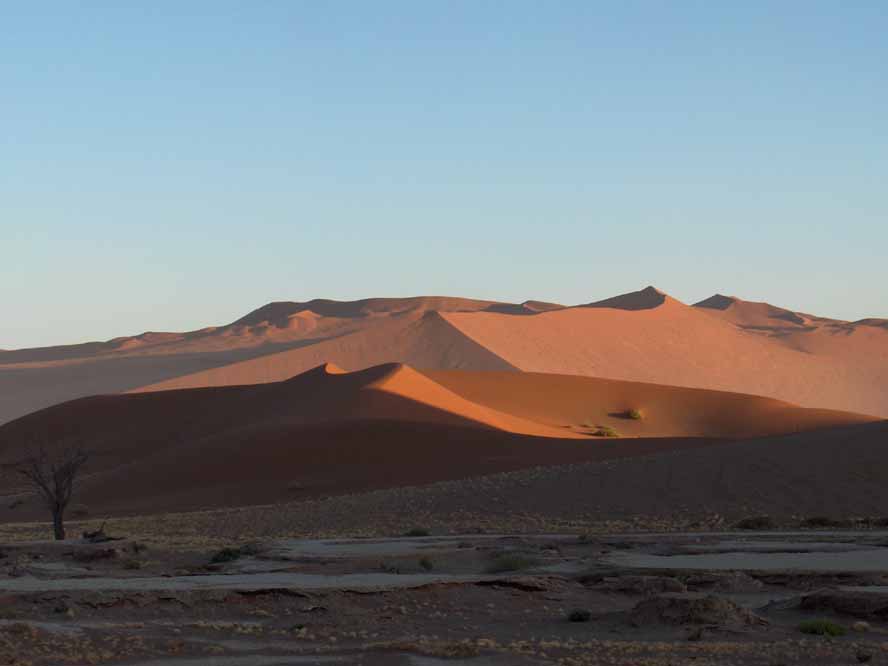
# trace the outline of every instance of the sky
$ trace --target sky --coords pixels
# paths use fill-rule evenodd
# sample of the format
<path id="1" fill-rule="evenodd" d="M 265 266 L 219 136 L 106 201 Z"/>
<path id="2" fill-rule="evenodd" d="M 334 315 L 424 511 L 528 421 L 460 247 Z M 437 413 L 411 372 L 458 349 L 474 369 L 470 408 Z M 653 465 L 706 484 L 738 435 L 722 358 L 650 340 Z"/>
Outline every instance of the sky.
<path id="1" fill-rule="evenodd" d="M 539 299 L 572 304 L 597 300 L 651 284 L 688 303 L 718 292 L 845 320 L 888 314 L 888 8 L 884 1 L 651 2 L 535 1 L 266 1 L 34 2 L 0 4 L 0 349 L 102 340 L 152 330 L 185 330 L 224 324 L 269 301 L 440 294 L 512 301 Z"/>

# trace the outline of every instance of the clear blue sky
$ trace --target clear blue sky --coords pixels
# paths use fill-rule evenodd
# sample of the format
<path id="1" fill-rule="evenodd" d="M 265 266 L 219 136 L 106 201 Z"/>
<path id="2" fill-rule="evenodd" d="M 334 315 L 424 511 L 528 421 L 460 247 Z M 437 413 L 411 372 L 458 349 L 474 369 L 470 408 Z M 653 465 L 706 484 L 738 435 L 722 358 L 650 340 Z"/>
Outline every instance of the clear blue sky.
<path id="1" fill-rule="evenodd" d="M 17 348 L 226 323 L 267 301 L 428 294 L 582 303 L 653 284 L 688 303 L 721 292 L 842 319 L 888 315 L 888 12 L 885 1 L 615 2 L 568 1 L 326 2 L 72 2 L 5 2 L 0 13 L 0 348 Z"/>

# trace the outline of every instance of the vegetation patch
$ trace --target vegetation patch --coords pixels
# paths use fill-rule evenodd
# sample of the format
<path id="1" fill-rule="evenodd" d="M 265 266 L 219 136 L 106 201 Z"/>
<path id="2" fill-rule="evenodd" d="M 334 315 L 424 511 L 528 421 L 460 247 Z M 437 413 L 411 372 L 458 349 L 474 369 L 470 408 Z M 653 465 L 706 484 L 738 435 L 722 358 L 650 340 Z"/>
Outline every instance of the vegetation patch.
<path id="1" fill-rule="evenodd" d="M 755 516 L 742 519 L 733 525 L 735 528 L 745 530 L 766 530 L 775 528 L 775 521 L 769 516 L 764 515 L 762 516 Z"/>
<path id="2" fill-rule="evenodd" d="M 632 420 L 639 420 L 643 419 L 643 415 L 641 411 L 635 408 L 627 409 L 624 414 L 625 418 Z"/>
<path id="3" fill-rule="evenodd" d="M 850 521 L 837 519 L 826 516 L 813 516 L 802 521 L 802 527 L 815 528 L 835 528 L 850 527 L 853 523 Z"/>
<path id="4" fill-rule="evenodd" d="M 430 571 L 434 569 L 434 564 L 432 560 L 428 557 L 422 557 L 419 561 L 419 565 L 422 569 L 426 571 Z"/>
<path id="5" fill-rule="evenodd" d="M 831 621 L 823 619 L 816 619 L 804 621 L 799 624 L 799 631 L 806 634 L 814 635 L 835 637 L 845 635 L 846 631 L 843 626 Z"/>
<path id="6" fill-rule="evenodd" d="M 591 619 L 591 611 L 584 609 L 573 609 L 568 615 L 568 621 L 573 622 L 589 622 Z"/>
<path id="7" fill-rule="evenodd" d="M 408 537 L 427 537 L 431 535 L 430 530 L 423 528 L 413 528 L 402 535 Z"/>
<path id="8" fill-rule="evenodd" d="M 503 573 L 523 570 L 531 568 L 539 564 L 539 560 L 530 556 L 518 553 L 502 553 L 494 558 L 492 562 L 486 568 L 486 573 Z"/>
<path id="9" fill-rule="evenodd" d="M 618 432 L 613 428 L 609 426 L 605 425 L 596 426 L 592 433 L 594 436 L 601 437 L 615 438 L 620 436 Z"/>
<path id="10" fill-rule="evenodd" d="M 240 548 L 226 547 L 215 553 L 211 559 L 211 563 L 216 564 L 231 562 L 240 559 L 244 554 Z"/>
<path id="11" fill-rule="evenodd" d="M 245 556 L 252 556 L 258 554 L 260 550 L 259 544 L 255 543 L 251 543 L 240 547 L 226 547 L 217 552 L 211 559 L 211 564 L 220 564 L 235 561 Z"/>

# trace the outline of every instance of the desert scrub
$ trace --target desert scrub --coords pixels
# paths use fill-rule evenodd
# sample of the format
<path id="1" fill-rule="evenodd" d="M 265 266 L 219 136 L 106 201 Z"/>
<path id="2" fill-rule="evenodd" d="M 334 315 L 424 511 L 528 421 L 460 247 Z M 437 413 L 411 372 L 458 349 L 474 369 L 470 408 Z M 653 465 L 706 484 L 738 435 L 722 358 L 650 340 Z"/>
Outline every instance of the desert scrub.
<path id="1" fill-rule="evenodd" d="M 847 632 L 843 626 L 831 621 L 823 619 L 816 619 L 804 621 L 800 623 L 798 628 L 802 633 L 814 635 L 835 637 L 844 635 Z"/>
<path id="2" fill-rule="evenodd" d="M 235 561 L 242 557 L 242 551 L 238 548 L 226 547 L 215 553 L 211 559 L 211 563 L 215 564 L 224 563 Z"/>
<path id="3" fill-rule="evenodd" d="M 402 535 L 408 537 L 426 537 L 430 536 L 430 530 L 423 528 L 413 528 Z"/>
<path id="4" fill-rule="evenodd" d="M 529 556 L 518 553 L 502 553 L 494 558 L 486 568 L 486 573 L 501 573 L 517 571 L 527 569 L 535 566 L 539 564 L 539 560 Z"/>
<path id="5" fill-rule="evenodd" d="M 839 528 L 852 526 L 851 521 L 845 520 L 841 520 L 826 516 L 813 516 L 802 521 L 801 526 L 811 528 Z"/>
<path id="6" fill-rule="evenodd" d="M 434 563 L 430 558 L 426 557 L 422 557 L 419 561 L 419 565 L 423 570 L 427 571 L 431 571 L 434 567 Z"/>
<path id="7" fill-rule="evenodd" d="M 624 414 L 626 419 L 635 420 L 640 420 L 644 417 L 640 410 L 635 408 L 627 409 Z"/>
<path id="8" fill-rule="evenodd" d="M 749 530 L 766 530 L 774 528 L 775 526 L 773 519 L 768 516 L 755 516 L 742 519 L 733 526 L 738 529 Z"/>
<path id="9" fill-rule="evenodd" d="M 215 553 L 211 559 L 211 563 L 216 564 L 231 562 L 240 559 L 241 557 L 255 555 L 259 552 L 260 548 L 258 544 L 248 544 L 240 547 L 226 547 Z"/>
<path id="10" fill-rule="evenodd" d="M 567 618 L 569 622 L 589 622 L 591 619 L 591 611 L 584 609 L 574 609 L 569 613 Z"/>
<path id="11" fill-rule="evenodd" d="M 619 437 L 619 433 L 613 428 L 609 426 L 605 425 L 599 425 L 601 426 L 596 426 L 592 433 L 594 436 L 601 437 Z"/>

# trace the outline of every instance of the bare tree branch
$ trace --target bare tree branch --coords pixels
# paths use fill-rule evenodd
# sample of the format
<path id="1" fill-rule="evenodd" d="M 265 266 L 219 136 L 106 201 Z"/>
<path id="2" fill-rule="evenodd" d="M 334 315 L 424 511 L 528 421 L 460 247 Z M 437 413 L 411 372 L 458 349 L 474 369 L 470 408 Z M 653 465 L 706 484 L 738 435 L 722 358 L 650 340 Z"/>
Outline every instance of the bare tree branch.
<path id="1" fill-rule="evenodd" d="M 59 451 L 48 453 L 44 444 L 31 451 L 19 465 L 19 471 L 34 488 L 52 514 L 56 539 L 65 539 L 63 520 L 65 511 L 72 497 L 76 479 L 81 469 L 89 461 L 89 453 L 78 445 L 69 445 Z"/>

